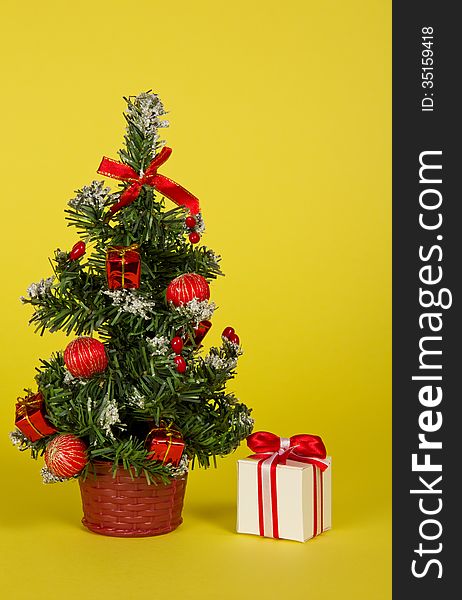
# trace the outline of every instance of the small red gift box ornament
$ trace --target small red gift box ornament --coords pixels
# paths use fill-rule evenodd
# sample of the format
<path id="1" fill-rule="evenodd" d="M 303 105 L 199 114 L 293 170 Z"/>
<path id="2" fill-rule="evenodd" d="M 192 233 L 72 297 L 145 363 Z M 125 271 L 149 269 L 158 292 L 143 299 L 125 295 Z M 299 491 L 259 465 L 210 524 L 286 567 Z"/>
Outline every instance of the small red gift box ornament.
<path id="1" fill-rule="evenodd" d="M 203 340 L 208 332 L 212 326 L 211 322 L 207 320 L 203 320 L 198 323 L 197 327 L 194 327 L 193 333 L 192 335 L 184 333 L 184 330 L 179 330 L 177 334 L 178 335 L 183 337 L 184 345 L 187 346 L 191 346 L 193 342 L 198 347 L 200 346 Z"/>
<path id="2" fill-rule="evenodd" d="M 199 346 L 206 335 L 212 326 L 211 322 L 207 320 L 202 320 L 204 321 L 199 322 L 198 327 L 194 329 L 194 341 L 197 346 Z"/>
<path id="3" fill-rule="evenodd" d="M 46 419 L 43 413 L 44 409 L 44 401 L 41 392 L 24 398 L 18 398 L 16 406 L 15 425 L 30 441 L 34 442 L 42 438 L 52 434 L 57 431 Z"/>
<path id="4" fill-rule="evenodd" d="M 109 289 L 137 289 L 140 285 L 141 263 L 139 251 L 137 253 L 138 244 L 134 244 L 128 247 L 116 246 L 108 249 L 106 261 L 106 269 Z"/>
<path id="5" fill-rule="evenodd" d="M 160 461 L 164 464 L 170 463 L 174 467 L 178 466 L 180 462 L 185 446 L 181 433 L 170 426 L 162 426 L 152 428 L 147 437 L 146 444 L 150 453 L 147 457 L 151 460 L 155 460 Z"/>

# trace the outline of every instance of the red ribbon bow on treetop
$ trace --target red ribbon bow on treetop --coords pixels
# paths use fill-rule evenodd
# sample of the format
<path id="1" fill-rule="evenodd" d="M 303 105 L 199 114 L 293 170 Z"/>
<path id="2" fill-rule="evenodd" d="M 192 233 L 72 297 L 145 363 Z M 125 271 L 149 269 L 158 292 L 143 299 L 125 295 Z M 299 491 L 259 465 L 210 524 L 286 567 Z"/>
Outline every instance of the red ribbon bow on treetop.
<path id="1" fill-rule="evenodd" d="M 167 197 L 179 206 L 183 206 L 189 210 L 191 214 L 196 214 L 200 211 L 199 200 L 192 194 L 180 185 L 168 178 L 162 175 L 157 173 L 157 169 L 168 160 L 173 150 L 168 147 L 164 147 L 154 158 L 149 165 L 144 173 L 138 174 L 131 166 L 103 156 L 103 158 L 97 172 L 102 175 L 123 181 L 130 182 L 130 184 L 122 193 L 119 201 L 112 206 L 109 211 L 108 216 L 110 218 L 121 209 L 131 204 L 138 196 L 143 185 L 148 185 L 155 188 L 163 195 Z"/>
<path id="2" fill-rule="evenodd" d="M 316 465 L 323 471 L 328 468 L 328 463 L 324 461 L 327 455 L 326 449 L 320 436 L 304 434 L 295 435 L 289 438 L 280 437 L 272 433 L 264 431 L 258 431 L 247 437 L 247 445 L 255 454 L 248 458 L 260 459 L 267 458 L 273 455 L 277 464 L 284 464 L 288 458 L 295 461 Z"/>

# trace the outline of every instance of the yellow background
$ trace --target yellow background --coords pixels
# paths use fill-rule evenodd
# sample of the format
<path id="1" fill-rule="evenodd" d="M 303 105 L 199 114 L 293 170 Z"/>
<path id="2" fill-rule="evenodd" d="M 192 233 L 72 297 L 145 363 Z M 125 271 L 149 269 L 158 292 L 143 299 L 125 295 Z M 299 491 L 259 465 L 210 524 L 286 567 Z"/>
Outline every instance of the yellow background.
<path id="1" fill-rule="evenodd" d="M 296 597 L 381 600 L 390 597 L 390 323 L 390 181 L 391 3 L 385 0 L 191 1 L 1 1 L 0 50 L 2 59 L 1 218 L 2 260 L 1 321 L 1 551 L 0 571 L 5 594 L 18 598 L 265 598 Z M 200 197 L 207 226 L 205 243 L 223 255 L 224 278 L 212 286 L 213 299 L 220 305 L 208 342 L 217 342 L 222 328 L 231 323 L 240 335 L 246 351 L 232 389 L 255 410 L 256 426 L 286 436 L 299 432 L 322 434 L 334 462 L 334 530 L 304 545 L 235 534 L 236 458 L 247 455 L 244 447 L 209 471 L 193 471 L 188 484 L 184 523 L 176 532 L 160 538 L 124 540 L 95 536 L 82 529 L 78 485 L 43 486 L 36 463 L 10 446 L 6 433 L 12 429 L 14 400 L 23 388 L 31 385 L 38 359 L 67 344 L 61 334 L 38 336 L 26 325 L 30 312 L 17 301 L 30 283 L 50 274 L 47 258 L 56 247 L 70 248 L 77 235 L 65 227 L 63 211 L 75 189 L 97 177 L 95 171 L 103 154 L 115 157 L 123 135 L 122 96 L 151 88 L 159 92 L 170 113 L 171 127 L 165 134 L 175 153 L 162 170 Z"/>

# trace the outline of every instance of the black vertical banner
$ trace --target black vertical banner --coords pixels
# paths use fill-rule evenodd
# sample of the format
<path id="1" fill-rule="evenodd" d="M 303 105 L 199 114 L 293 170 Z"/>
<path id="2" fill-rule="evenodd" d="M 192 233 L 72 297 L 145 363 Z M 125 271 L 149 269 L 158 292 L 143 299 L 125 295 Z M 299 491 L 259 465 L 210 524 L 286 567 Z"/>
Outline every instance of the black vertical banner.
<path id="1" fill-rule="evenodd" d="M 456 16 L 457 3 L 413 0 L 393 3 L 393 599 L 450 599 L 461 596 L 459 581 L 462 571 L 457 542 L 462 528 L 456 509 L 461 504 L 457 490 L 462 480 L 460 462 L 462 435 L 459 406 L 462 402 L 459 381 L 462 377 L 461 283 L 462 197 L 462 157 L 456 141 L 461 134 L 460 99 L 458 94 L 462 52 L 460 22 Z"/>

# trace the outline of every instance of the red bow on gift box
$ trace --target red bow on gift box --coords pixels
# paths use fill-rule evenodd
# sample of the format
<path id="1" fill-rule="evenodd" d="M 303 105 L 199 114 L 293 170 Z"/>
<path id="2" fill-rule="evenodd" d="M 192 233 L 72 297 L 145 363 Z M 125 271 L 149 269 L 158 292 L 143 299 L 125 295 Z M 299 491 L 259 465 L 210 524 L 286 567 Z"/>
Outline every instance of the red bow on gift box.
<path id="1" fill-rule="evenodd" d="M 301 434 L 295 435 L 289 438 L 280 437 L 272 433 L 264 431 L 260 431 L 252 434 L 247 438 L 247 445 L 255 454 L 249 458 L 259 459 L 275 454 L 276 463 L 283 464 L 288 459 L 316 465 L 323 471 L 329 466 L 323 461 L 327 455 L 326 449 L 322 440 L 319 436 L 306 434 Z"/>
<path id="2" fill-rule="evenodd" d="M 258 461 L 257 466 L 258 514 L 260 535 L 279 538 L 278 496 L 276 470 L 278 465 L 284 465 L 288 459 L 312 465 L 313 473 L 313 537 L 323 531 L 322 506 L 323 487 L 322 474 L 328 467 L 329 463 L 326 459 L 326 449 L 322 440 L 319 436 L 304 434 L 295 435 L 289 438 L 280 437 L 272 433 L 264 431 L 252 433 L 247 439 L 247 445 L 255 454 L 247 457 Z M 321 504 L 318 508 L 318 491 L 316 469 L 320 471 L 320 490 Z M 321 514 L 321 525 L 319 531 L 317 526 L 318 518 L 318 509 Z"/>
<path id="3" fill-rule="evenodd" d="M 157 169 L 168 160 L 173 150 L 168 147 L 164 147 L 154 158 L 149 165 L 144 173 L 138 174 L 131 166 L 103 156 L 103 158 L 97 172 L 105 176 L 131 183 L 122 193 L 119 201 L 112 206 L 109 211 L 108 216 L 110 218 L 117 212 L 124 207 L 132 203 L 138 196 L 143 185 L 148 185 L 155 188 L 163 195 L 167 197 L 178 205 L 183 206 L 189 210 L 191 214 L 196 214 L 200 211 L 199 204 L 199 200 L 192 194 L 180 185 L 168 178 L 158 173 Z"/>

